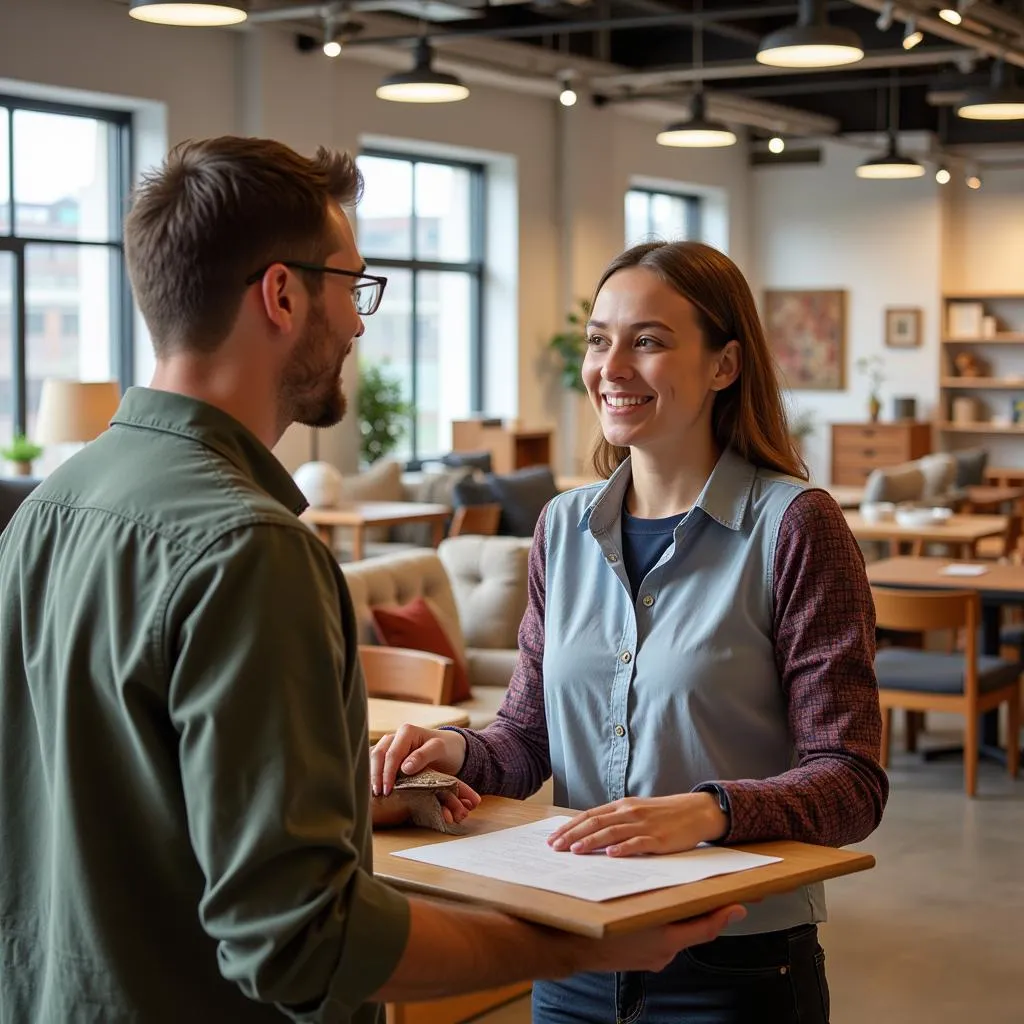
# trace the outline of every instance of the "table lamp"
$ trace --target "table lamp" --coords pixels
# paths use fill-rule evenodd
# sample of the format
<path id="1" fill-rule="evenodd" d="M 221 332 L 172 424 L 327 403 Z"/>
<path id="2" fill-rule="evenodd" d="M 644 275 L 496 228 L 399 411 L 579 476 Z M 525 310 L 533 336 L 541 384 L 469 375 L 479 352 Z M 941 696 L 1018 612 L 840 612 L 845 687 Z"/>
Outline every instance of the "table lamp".
<path id="1" fill-rule="evenodd" d="M 117 381 L 87 382 L 47 377 L 43 382 L 34 439 L 43 444 L 55 444 L 91 441 L 106 429 L 120 402 L 120 387 Z"/>

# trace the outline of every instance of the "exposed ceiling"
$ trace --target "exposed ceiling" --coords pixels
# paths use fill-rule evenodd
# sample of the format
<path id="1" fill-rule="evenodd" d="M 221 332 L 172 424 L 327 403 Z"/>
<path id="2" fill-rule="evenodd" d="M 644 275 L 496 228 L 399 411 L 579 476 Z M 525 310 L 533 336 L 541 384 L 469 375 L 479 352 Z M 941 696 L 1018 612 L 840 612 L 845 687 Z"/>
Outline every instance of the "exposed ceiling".
<path id="1" fill-rule="evenodd" d="M 531 53 L 583 68 L 577 90 L 599 104 L 684 103 L 698 79 L 704 80 L 709 97 L 772 105 L 812 115 L 807 124 L 827 125 L 843 134 L 885 129 L 889 88 L 899 86 L 899 130 L 934 132 L 944 147 L 1024 142 L 1024 122 L 973 123 L 954 116 L 951 105 L 968 89 L 989 83 L 994 54 L 1004 54 L 1009 72 L 1024 81 L 1024 0 L 976 0 L 965 7 L 962 25 L 954 27 L 936 16 L 943 4 L 926 0 L 827 0 L 829 22 L 858 32 L 866 55 L 862 61 L 839 69 L 791 72 L 758 64 L 754 58 L 760 38 L 796 22 L 798 3 L 748 0 L 511 0 L 353 0 L 312 4 L 294 0 L 255 0 L 250 21 L 287 21 L 319 38 L 328 11 L 358 25 L 350 46 L 409 48 L 414 36 L 425 30 L 441 55 L 447 47 L 479 38 L 514 43 L 528 65 Z M 923 41 L 909 52 L 902 48 L 905 24 L 912 16 L 924 33 Z M 699 70 L 694 66 L 695 35 L 699 35 L 704 57 Z M 768 133 L 749 118 L 755 135 Z M 388 14 L 386 31 L 375 14 Z M 723 101 L 717 116 L 729 117 Z"/>

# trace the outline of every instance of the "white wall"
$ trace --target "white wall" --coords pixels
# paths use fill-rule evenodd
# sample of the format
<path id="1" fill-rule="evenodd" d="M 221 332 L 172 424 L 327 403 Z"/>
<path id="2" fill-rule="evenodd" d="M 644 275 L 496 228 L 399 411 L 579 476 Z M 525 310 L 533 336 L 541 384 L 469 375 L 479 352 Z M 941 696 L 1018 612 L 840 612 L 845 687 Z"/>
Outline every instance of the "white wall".
<path id="1" fill-rule="evenodd" d="M 821 165 L 783 165 L 757 168 L 753 175 L 754 278 L 766 289 L 844 289 L 847 293 L 845 388 L 841 391 L 793 391 L 793 407 L 814 412 L 818 426 L 804 447 L 815 481 L 830 481 L 830 422 L 864 422 L 867 418 L 867 385 L 854 368 L 858 357 L 879 354 L 884 358 L 887 379 L 882 388 L 883 419 L 891 418 L 892 395 L 916 396 L 921 420 L 930 417 L 937 393 L 940 290 L 942 263 L 943 202 L 932 176 L 906 181 L 868 181 L 855 177 L 855 167 L 866 158 L 864 152 L 842 144 L 827 143 Z M 884 309 L 889 306 L 922 308 L 924 343 L 919 349 L 900 350 L 884 347 Z"/>

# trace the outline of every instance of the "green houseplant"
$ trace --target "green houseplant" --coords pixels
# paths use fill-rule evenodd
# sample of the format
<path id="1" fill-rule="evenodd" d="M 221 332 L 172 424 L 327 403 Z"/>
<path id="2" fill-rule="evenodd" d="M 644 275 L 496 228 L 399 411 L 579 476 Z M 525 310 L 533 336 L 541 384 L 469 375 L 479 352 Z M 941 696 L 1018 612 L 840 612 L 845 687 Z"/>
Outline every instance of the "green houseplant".
<path id="1" fill-rule="evenodd" d="M 556 356 L 559 362 L 559 372 L 562 385 L 568 390 L 574 390 L 584 394 L 586 390 L 582 378 L 582 365 L 586 350 L 586 324 L 590 317 L 591 305 L 588 299 L 579 299 L 576 307 L 567 314 L 567 328 L 555 335 L 548 341 L 548 347 Z"/>
<path id="2" fill-rule="evenodd" d="M 884 367 L 884 360 L 879 354 L 866 357 L 862 357 L 857 360 L 857 369 L 868 378 L 869 390 L 868 410 L 871 422 L 877 422 L 881 408 L 880 389 L 885 380 Z"/>
<path id="3" fill-rule="evenodd" d="M 358 412 L 361 433 L 360 448 L 362 458 L 368 465 L 392 452 L 408 429 L 408 418 L 413 412 L 412 405 L 404 400 L 400 381 L 386 372 L 387 362 L 378 363 L 361 362 L 358 398 Z"/>
<path id="4" fill-rule="evenodd" d="M 29 441 L 25 435 L 20 434 L 15 436 L 9 446 L 0 449 L 0 456 L 14 464 L 16 474 L 26 476 L 31 475 L 33 461 L 43 453 L 42 447 Z"/>

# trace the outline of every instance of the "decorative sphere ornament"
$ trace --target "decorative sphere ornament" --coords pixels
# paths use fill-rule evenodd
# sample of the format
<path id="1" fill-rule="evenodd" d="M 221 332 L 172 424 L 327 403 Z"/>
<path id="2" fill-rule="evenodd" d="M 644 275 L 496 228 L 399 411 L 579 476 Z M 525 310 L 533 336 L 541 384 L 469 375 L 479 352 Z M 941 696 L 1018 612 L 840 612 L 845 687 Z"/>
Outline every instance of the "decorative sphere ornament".
<path id="1" fill-rule="evenodd" d="M 323 461 L 307 462 L 298 467 L 293 474 L 294 480 L 312 509 L 337 507 L 343 499 L 343 477 L 337 468 L 331 464 Z"/>

